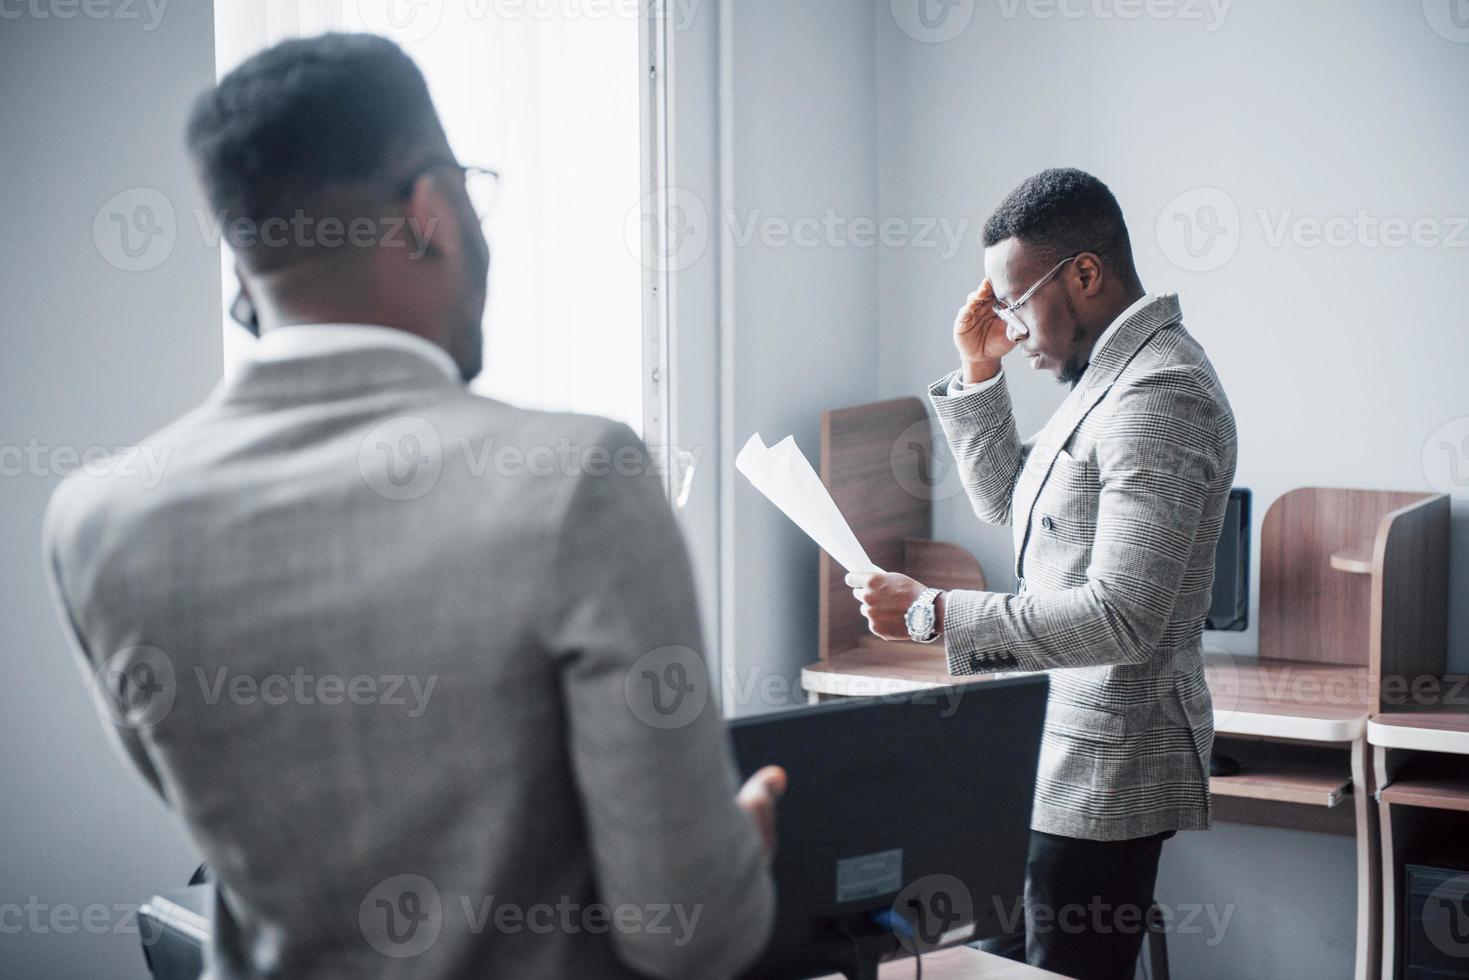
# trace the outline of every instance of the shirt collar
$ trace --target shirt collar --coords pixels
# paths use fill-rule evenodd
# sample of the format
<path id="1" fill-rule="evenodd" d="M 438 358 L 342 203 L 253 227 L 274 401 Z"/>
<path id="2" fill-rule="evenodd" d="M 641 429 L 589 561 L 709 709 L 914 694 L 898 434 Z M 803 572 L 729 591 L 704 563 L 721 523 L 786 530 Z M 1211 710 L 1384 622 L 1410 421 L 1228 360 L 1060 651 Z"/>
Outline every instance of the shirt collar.
<path id="1" fill-rule="evenodd" d="M 251 356 L 255 361 L 276 361 L 323 355 L 346 351 L 387 347 L 411 352 L 430 362 L 452 380 L 460 384 L 463 380 L 456 364 L 446 351 L 428 340 L 400 329 L 376 325 L 331 323 L 327 324 L 303 324 L 278 327 L 263 334 L 254 346 Z"/>

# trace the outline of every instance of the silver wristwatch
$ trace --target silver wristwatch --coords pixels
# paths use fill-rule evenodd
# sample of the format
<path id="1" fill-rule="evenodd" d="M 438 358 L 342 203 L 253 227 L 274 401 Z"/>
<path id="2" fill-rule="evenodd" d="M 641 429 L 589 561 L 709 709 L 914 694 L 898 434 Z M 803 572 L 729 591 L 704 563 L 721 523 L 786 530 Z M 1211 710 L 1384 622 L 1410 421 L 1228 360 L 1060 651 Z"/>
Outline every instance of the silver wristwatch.
<path id="1" fill-rule="evenodd" d="M 942 590 L 929 588 L 924 590 L 910 606 L 904 615 L 905 623 L 911 640 L 922 643 L 932 643 L 938 638 L 937 619 L 935 600 Z"/>

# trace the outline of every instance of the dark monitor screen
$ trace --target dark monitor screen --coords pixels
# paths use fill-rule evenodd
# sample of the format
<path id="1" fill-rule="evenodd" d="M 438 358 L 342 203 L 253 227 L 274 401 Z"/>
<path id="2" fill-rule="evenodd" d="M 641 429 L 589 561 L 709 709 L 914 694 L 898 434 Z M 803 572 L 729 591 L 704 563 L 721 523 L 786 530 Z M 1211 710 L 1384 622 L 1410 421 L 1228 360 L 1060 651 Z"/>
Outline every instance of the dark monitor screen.
<path id="1" fill-rule="evenodd" d="M 1019 922 L 1036 773 L 1048 685 L 1046 675 L 1030 675 L 924 691 L 905 696 L 855 699 L 735 720 L 729 726 L 739 767 L 746 777 L 768 763 L 787 769 L 789 787 L 777 810 L 778 845 L 773 870 L 779 908 L 771 942 L 747 977 L 806 977 L 841 971 L 850 977 L 875 976 L 877 959 L 916 953 L 1000 934 Z"/>
<path id="2" fill-rule="evenodd" d="M 1215 555 L 1215 571 L 1211 606 L 1205 625 L 1206 630 L 1245 631 L 1248 621 L 1250 578 L 1251 524 L 1251 490 L 1244 488 L 1234 488 L 1230 495 Z"/>

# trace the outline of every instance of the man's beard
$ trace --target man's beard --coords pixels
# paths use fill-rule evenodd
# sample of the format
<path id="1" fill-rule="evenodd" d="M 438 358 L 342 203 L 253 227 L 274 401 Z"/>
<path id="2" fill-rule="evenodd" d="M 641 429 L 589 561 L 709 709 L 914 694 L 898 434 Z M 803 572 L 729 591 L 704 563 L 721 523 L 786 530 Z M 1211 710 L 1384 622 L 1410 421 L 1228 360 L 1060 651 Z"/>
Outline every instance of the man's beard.
<path id="1" fill-rule="evenodd" d="M 1083 348 L 1086 332 L 1077 316 L 1069 294 L 1066 298 L 1067 309 L 1073 325 L 1072 340 L 1072 352 L 1058 377 L 1058 381 L 1074 389 L 1089 365 L 1090 350 Z"/>

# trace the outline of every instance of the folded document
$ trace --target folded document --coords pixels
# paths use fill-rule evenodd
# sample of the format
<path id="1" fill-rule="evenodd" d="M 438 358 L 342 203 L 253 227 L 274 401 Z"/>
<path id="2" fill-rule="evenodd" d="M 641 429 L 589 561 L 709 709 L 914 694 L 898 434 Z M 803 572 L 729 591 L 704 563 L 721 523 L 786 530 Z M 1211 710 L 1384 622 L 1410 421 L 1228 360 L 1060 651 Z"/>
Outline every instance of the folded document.
<path id="1" fill-rule="evenodd" d="M 818 476 L 791 436 L 786 437 L 774 446 L 766 448 L 759 434 L 754 433 L 736 457 L 736 468 L 764 495 L 848 572 L 882 572 L 870 559 Z"/>

